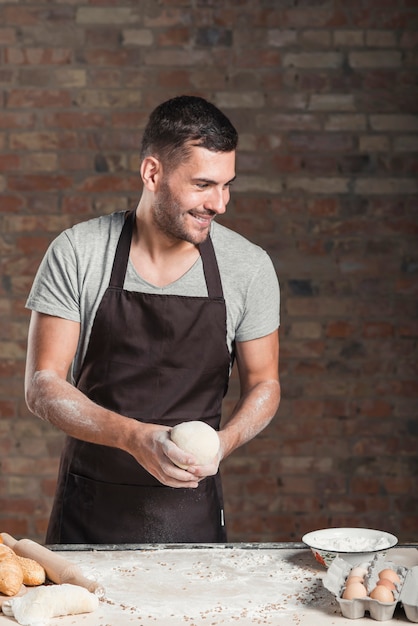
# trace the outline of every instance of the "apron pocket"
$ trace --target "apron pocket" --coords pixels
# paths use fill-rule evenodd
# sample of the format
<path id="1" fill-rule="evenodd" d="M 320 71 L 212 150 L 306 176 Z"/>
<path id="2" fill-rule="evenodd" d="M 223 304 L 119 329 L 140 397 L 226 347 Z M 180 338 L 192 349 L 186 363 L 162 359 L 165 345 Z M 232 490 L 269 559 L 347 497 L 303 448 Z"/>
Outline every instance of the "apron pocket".
<path id="1" fill-rule="evenodd" d="M 96 481 L 70 473 L 67 482 L 63 499 L 61 512 L 55 511 L 61 518 L 61 531 L 58 543 L 116 544 L 131 543 L 215 543 L 225 541 L 224 529 L 221 525 L 221 509 L 215 477 L 210 477 L 201 482 L 197 489 L 177 489 L 164 486 L 121 485 Z"/>

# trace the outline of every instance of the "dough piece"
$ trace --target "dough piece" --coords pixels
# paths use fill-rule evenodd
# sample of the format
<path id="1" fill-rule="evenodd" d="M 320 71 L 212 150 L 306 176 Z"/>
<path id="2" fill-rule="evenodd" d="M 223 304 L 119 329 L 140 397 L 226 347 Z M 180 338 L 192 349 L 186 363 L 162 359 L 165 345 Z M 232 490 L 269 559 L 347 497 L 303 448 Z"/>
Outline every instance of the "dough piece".
<path id="1" fill-rule="evenodd" d="M 200 421 L 192 421 L 188 422 L 184 422 L 173 427 L 170 433 L 171 440 L 180 448 L 184 451 L 193 455 L 198 465 L 203 465 L 208 464 L 214 460 L 219 450 L 220 443 L 218 433 L 210 426 L 204 422 Z M 187 466 L 181 466 L 184 470 Z"/>
<path id="2" fill-rule="evenodd" d="M 0 548 L 0 593 L 9 596 L 13 596 L 18 593 L 23 582 L 23 572 L 16 555 L 12 549 L 1 543 Z"/>
<path id="3" fill-rule="evenodd" d="M 25 594 L 27 590 L 27 588 L 23 585 L 22 585 L 19 591 L 13 596 L 12 597 L 0 594 L 0 612 L 1 614 L 2 605 L 7 601 L 13 598 L 21 596 Z"/>
<path id="4" fill-rule="evenodd" d="M 34 589 L 29 590 L 24 596 L 10 599 L 4 602 L 2 609 L 5 615 L 15 618 L 20 625 L 24 626 L 33 626 L 36 624 L 43 624 L 45 620 L 55 617 L 92 612 L 98 608 L 99 602 L 98 598 L 83 587 L 69 584 L 56 585 L 40 586 Z"/>
<path id="5" fill-rule="evenodd" d="M 36 561 L 30 558 L 20 556 L 16 556 L 18 560 L 23 572 L 23 584 L 29 586 L 36 586 L 40 585 L 44 583 L 46 579 L 46 573 L 44 568 Z"/>

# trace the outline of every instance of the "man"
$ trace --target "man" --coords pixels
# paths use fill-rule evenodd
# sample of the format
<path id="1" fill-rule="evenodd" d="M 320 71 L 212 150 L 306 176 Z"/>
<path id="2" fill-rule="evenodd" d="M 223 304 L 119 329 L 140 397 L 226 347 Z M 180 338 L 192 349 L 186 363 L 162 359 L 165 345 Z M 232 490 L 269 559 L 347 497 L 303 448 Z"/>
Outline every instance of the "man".
<path id="1" fill-rule="evenodd" d="M 226 542 L 221 483 L 218 470 L 221 460 L 259 433 L 275 415 L 280 397 L 278 359 L 279 289 L 272 262 L 263 250 L 213 220 L 225 212 L 235 174 L 236 129 L 221 111 L 201 97 L 179 96 L 161 104 L 152 113 L 144 133 L 141 150 L 142 195 L 136 210 L 89 220 L 63 232 L 50 247 L 38 271 L 27 304 L 32 311 L 29 333 L 26 375 L 26 399 L 31 412 L 67 433 L 46 543 L 85 543 Z M 202 420 L 219 430 L 221 407 L 234 357 L 237 363 L 241 388 L 240 399 L 220 431 L 220 451 L 209 465 L 200 466 L 170 440 L 170 429 L 180 421 Z M 72 366 L 72 383 L 66 378 Z"/>

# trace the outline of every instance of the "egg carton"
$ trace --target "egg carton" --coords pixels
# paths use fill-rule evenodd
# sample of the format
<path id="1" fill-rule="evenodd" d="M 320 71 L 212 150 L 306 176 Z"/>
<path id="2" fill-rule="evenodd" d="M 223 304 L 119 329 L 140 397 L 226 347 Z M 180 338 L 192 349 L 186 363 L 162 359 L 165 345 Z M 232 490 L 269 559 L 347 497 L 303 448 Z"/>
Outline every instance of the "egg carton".
<path id="1" fill-rule="evenodd" d="M 375 586 L 378 579 L 378 573 L 387 568 L 394 570 L 398 575 L 401 581 L 394 592 L 394 602 L 384 603 L 368 597 L 351 600 L 341 598 L 345 585 L 345 581 L 353 566 L 348 562 L 337 556 L 328 569 L 323 581 L 325 588 L 335 595 L 343 616 L 350 619 L 358 619 L 364 617 L 367 611 L 371 618 L 378 621 L 387 621 L 392 619 L 397 603 L 401 604 L 409 621 L 418 623 L 418 566 L 410 568 L 394 564 L 384 560 L 384 556 L 376 555 L 371 562 L 360 564 L 367 569 L 364 583 L 369 593 Z"/>

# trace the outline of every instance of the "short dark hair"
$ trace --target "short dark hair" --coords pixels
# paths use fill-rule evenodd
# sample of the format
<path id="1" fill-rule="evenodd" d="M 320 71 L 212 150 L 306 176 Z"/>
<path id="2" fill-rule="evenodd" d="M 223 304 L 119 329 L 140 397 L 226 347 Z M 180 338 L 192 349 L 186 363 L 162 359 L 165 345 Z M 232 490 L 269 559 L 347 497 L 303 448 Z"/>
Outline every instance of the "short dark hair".
<path id="1" fill-rule="evenodd" d="M 238 133 L 228 118 L 214 105 L 203 98 L 195 96 L 182 95 L 173 98 L 162 103 L 155 108 L 151 114 L 143 135 L 140 154 L 141 162 L 146 156 L 153 155 L 160 159 L 167 169 L 173 169 L 183 160 L 187 160 L 191 146 L 199 146 L 215 152 L 230 152 L 236 149 L 238 141 Z"/>

